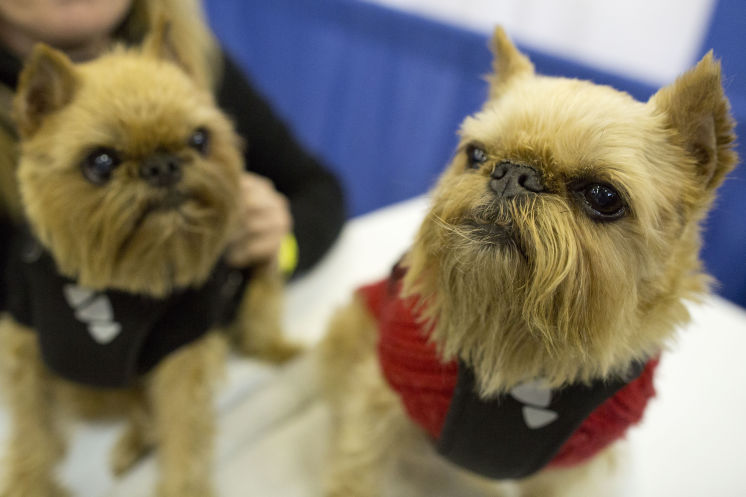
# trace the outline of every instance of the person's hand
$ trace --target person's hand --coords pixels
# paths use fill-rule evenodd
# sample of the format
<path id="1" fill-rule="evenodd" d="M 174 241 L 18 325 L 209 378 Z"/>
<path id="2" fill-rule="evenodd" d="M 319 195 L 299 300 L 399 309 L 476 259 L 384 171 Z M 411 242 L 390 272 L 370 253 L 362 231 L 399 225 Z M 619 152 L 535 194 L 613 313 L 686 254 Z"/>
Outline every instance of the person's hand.
<path id="1" fill-rule="evenodd" d="M 277 255 L 283 240 L 290 232 L 292 228 L 292 219 L 287 198 L 275 190 L 273 183 L 268 179 L 250 172 L 244 172 L 241 181 L 241 203 L 236 231 L 228 248 L 226 256 L 228 264 L 238 267 L 245 267 L 252 264 L 272 261 Z"/>

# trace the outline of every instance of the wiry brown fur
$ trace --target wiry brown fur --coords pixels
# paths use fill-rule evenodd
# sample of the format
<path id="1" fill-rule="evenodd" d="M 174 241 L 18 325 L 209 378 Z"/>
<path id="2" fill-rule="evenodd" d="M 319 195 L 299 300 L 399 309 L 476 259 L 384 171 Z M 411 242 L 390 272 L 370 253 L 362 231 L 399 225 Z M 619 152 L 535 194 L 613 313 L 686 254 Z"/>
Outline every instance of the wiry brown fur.
<path id="1" fill-rule="evenodd" d="M 459 150 L 432 193 L 432 207 L 403 263 L 407 266 L 403 295 L 417 297 L 424 327 L 445 361 L 460 358 L 474 369 L 481 396 L 497 395 L 528 379 L 543 378 L 551 387 L 623 375 L 632 361 L 649 359 L 662 351 L 678 327 L 690 320 L 683 301 L 696 299 L 707 291 L 709 280 L 699 263 L 700 223 L 712 204 L 715 190 L 735 164 L 733 124 L 720 82 L 720 66 L 710 53 L 693 69 L 643 103 L 613 89 L 583 81 L 535 75 L 533 67 L 498 28 L 493 39 L 495 75 L 490 76 L 490 97 L 479 112 L 463 121 Z M 328 495 L 378 496 L 382 490 L 355 483 L 368 480 L 360 475 L 380 473 L 386 457 L 370 457 L 384 444 L 396 444 L 399 436 L 370 435 L 373 421 L 347 415 L 348 406 L 389 398 L 386 420 L 393 409 L 405 416 L 381 376 L 375 360 L 375 328 L 362 302 L 356 301 L 333 326 L 323 346 L 328 391 L 339 427 L 334 443 Z M 613 468 L 599 455 L 582 469 L 544 471 L 520 484 L 521 496 L 586 495 L 579 489 L 586 474 L 607 473 Z M 488 186 L 492 170 L 503 160 L 534 167 L 544 183 L 545 192 L 498 200 Z M 584 181 L 614 185 L 627 203 L 626 215 L 615 221 L 600 222 L 587 216 L 575 186 Z M 466 149 L 475 144 L 485 151 L 488 159 L 477 168 L 469 168 Z M 358 369 L 367 363 L 375 380 L 360 377 Z M 589 478 L 587 495 L 599 495 L 593 488 Z"/>
<path id="2" fill-rule="evenodd" d="M 176 288 L 202 284 L 225 246 L 235 219 L 241 161 L 236 135 L 227 119 L 218 111 L 209 92 L 199 91 L 184 72 L 170 62 L 154 57 L 144 57 L 133 51 L 116 51 L 86 64 L 73 66 L 58 53 L 49 55 L 40 49 L 28 64 L 38 69 L 23 73 L 16 110 L 23 139 L 18 174 L 24 208 L 36 235 L 52 251 L 61 273 L 76 279 L 80 285 L 94 289 L 111 288 L 161 297 Z M 171 153 L 185 161 L 184 176 L 178 189 L 190 198 L 179 210 L 157 208 L 167 192 L 150 187 L 138 176 L 141 160 L 160 151 Z M 107 145 L 119 150 L 122 160 L 109 185 L 103 188 L 83 179 L 79 165 L 93 148 Z M 41 76 L 45 71 L 54 71 L 59 95 L 53 95 L 47 105 L 58 108 L 39 123 L 33 109 L 26 109 L 27 101 L 39 105 L 34 93 L 37 89 L 27 75 Z M 211 153 L 205 158 L 186 144 L 189 136 L 199 125 L 211 130 Z"/>
<path id="3" fill-rule="evenodd" d="M 242 165 L 239 140 L 227 118 L 219 111 L 211 95 L 177 64 L 180 60 L 170 48 L 164 25 L 139 49 L 118 48 L 86 64 L 73 65 L 61 52 L 38 46 L 21 76 L 14 109 L 21 140 L 18 178 L 25 218 L 42 245 L 51 253 L 59 270 L 85 288 L 113 290 L 164 298 L 177 289 L 203 284 L 225 249 L 237 216 Z M 111 465 L 117 475 L 125 471 L 151 448 L 157 447 L 161 470 L 157 493 L 160 497 L 208 497 L 213 491 L 210 475 L 214 418 L 213 391 L 224 362 L 226 335 L 212 331 L 196 341 L 175 351 L 129 389 L 107 391 L 83 387 L 55 377 L 41 362 L 36 333 L 4 315 L 0 322 L 0 378 L 10 414 L 11 432 L 0 497 L 51 497 L 66 494 L 54 479 L 54 467 L 63 454 L 64 441 L 57 427 L 61 413 L 67 411 L 83 416 L 124 415 L 130 423 L 112 452 Z M 246 351 L 276 360 L 286 360 L 296 350 L 281 339 L 279 330 L 281 285 L 279 272 L 269 265 L 256 271 L 234 326 L 235 339 L 252 344 Z M 175 187 L 186 200 L 177 205 L 163 203 L 170 190 L 151 186 L 140 177 L 140 165 L 148 156 L 166 152 L 181 159 L 182 177 Z M 101 146 L 115 148 L 122 160 L 107 183 L 99 185 L 86 180 L 80 168 L 87 154 Z M 203 155 L 188 145 L 189 136 L 199 127 L 209 130 L 209 150 Z"/>

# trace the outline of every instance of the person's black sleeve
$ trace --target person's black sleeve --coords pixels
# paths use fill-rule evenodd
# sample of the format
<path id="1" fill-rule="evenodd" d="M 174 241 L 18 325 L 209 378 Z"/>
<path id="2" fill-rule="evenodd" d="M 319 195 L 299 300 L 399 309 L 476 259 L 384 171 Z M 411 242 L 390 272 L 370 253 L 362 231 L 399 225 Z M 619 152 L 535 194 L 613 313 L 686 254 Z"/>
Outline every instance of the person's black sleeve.
<path id="1" fill-rule="evenodd" d="M 0 217 L 0 312 L 7 310 L 7 303 L 9 282 L 7 275 L 10 253 L 11 238 L 13 234 L 13 228 L 11 222 Z"/>
<path id="2" fill-rule="evenodd" d="M 345 219 L 343 192 L 336 177 L 301 147 L 284 123 L 275 115 L 266 101 L 251 86 L 237 65 L 226 55 L 224 59 L 224 71 L 217 95 L 219 105 L 234 121 L 237 131 L 246 141 L 245 159 L 247 169 L 270 179 L 278 190 L 288 198 L 293 219 L 293 231 L 299 247 L 299 257 L 296 274 L 306 270 L 318 261 L 335 240 Z"/>

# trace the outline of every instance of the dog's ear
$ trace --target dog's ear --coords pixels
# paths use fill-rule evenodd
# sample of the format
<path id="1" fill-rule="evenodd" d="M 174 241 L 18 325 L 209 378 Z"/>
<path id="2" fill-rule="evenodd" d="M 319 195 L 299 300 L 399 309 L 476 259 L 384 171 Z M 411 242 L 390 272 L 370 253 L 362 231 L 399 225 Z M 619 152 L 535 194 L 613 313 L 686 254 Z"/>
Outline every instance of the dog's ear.
<path id="1" fill-rule="evenodd" d="M 716 188 L 722 181 L 726 173 L 735 165 L 737 158 L 733 147 L 735 140 L 734 123 L 730 115 L 730 106 L 721 84 L 721 66 L 710 50 L 695 67 L 681 76 L 672 84 L 661 89 L 648 102 L 666 116 L 667 124 L 680 138 L 682 144 L 695 161 L 700 182 L 709 190 Z"/>
<path id="2" fill-rule="evenodd" d="M 493 54 L 493 72 L 488 78 L 490 85 L 490 99 L 496 98 L 500 96 L 505 85 L 508 81 L 519 75 L 530 75 L 534 74 L 534 67 L 530 60 L 515 47 L 502 28 L 498 25 L 495 29 L 490 45 L 491 50 Z"/>
<path id="3" fill-rule="evenodd" d="M 20 75 L 13 110 L 19 132 L 23 137 L 27 137 L 35 133 L 43 119 L 48 115 L 62 108 L 71 101 L 78 87 L 78 79 L 74 65 L 65 54 L 44 44 L 38 44 L 34 48 L 30 57 Z"/>

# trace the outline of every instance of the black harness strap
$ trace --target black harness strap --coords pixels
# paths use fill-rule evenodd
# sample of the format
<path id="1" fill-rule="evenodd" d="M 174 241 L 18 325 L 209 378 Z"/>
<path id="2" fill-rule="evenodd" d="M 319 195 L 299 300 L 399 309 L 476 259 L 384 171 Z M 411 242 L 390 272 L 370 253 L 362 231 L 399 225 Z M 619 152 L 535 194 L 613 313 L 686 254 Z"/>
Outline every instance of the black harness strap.
<path id="1" fill-rule="evenodd" d="M 526 392 L 518 390 L 489 399 L 480 398 L 476 389 L 474 373 L 470 367 L 460 361 L 458 382 L 440 438 L 436 442 L 437 451 L 452 462 L 466 469 L 486 477 L 497 479 L 514 479 L 529 476 L 547 465 L 573 433 L 594 410 L 623 387 L 642 373 L 645 364 L 634 363 L 625 379 L 595 382 L 591 385 L 573 384 L 557 390 L 537 390 Z"/>

